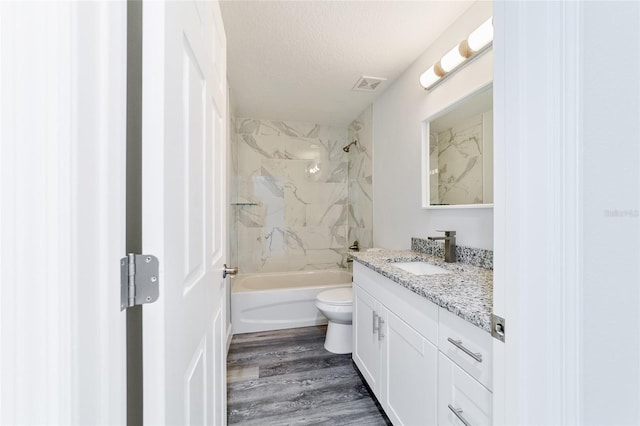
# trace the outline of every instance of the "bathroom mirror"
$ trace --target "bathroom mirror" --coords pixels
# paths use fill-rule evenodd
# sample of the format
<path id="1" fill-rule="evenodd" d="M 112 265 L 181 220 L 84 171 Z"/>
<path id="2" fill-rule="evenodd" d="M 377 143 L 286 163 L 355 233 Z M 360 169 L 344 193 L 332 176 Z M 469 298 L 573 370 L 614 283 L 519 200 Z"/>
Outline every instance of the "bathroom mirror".
<path id="1" fill-rule="evenodd" d="M 423 208 L 484 208 L 493 206 L 493 97 L 492 84 L 482 88 L 432 116 L 423 122 L 422 165 Z"/>

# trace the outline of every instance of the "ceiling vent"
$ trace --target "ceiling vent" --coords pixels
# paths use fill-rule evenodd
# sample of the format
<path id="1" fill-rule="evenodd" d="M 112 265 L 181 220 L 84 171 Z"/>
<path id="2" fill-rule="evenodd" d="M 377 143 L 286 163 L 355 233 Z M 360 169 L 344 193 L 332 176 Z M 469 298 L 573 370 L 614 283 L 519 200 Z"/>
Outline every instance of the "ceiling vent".
<path id="1" fill-rule="evenodd" d="M 383 82 L 387 80 L 386 78 L 371 77 L 367 76 L 363 76 L 357 81 L 352 90 L 358 91 L 362 91 L 371 92 L 376 90 Z"/>

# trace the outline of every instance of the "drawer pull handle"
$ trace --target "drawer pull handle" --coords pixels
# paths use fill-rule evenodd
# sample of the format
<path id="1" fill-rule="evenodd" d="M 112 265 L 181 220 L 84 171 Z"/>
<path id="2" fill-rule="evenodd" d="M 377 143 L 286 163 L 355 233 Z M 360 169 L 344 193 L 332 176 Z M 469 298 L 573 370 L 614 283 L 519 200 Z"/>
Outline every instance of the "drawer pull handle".
<path id="1" fill-rule="evenodd" d="M 372 333 L 375 335 L 379 328 L 379 322 L 378 324 L 377 320 L 379 317 L 375 311 L 372 311 L 373 322 L 372 325 Z"/>
<path id="2" fill-rule="evenodd" d="M 474 359 L 479 362 L 482 362 L 482 354 L 480 353 L 474 353 L 467 348 L 463 346 L 462 341 L 460 340 L 455 340 L 450 337 L 447 340 L 461 350 Z"/>
<path id="3" fill-rule="evenodd" d="M 463 411 L 464 410 L 455 408 L 450 404 L 448 404 L 448 407 L 456 416 L 465 426 L 471 426 L 469 422 L 462 416 Z"/>
<path id="4" fill-rule="evenodd" d="M 380 341 L 385 337 L 383 333 L 382 332 L 382 324 L 384 324 L 384 320 L 379 316 L 378 317 L 378 340 Z"/>

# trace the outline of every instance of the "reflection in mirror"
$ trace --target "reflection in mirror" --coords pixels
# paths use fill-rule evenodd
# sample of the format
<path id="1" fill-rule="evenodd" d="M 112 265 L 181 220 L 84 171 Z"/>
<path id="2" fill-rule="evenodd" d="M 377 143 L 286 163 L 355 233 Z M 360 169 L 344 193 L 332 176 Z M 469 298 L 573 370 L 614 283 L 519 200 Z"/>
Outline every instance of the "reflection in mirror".
<path id="1" fill-rule="evenodd" d="M 489 207 L 493 202 L 493 114 L 492 87 L 487 87 L 473 94 L 429 119 L 424 123 L 423 144 L 423 150 L 428 150 L 428 156 L 422 160 L 428 164 L 423 164 L 423 184 L 424 188 L 423 207 L 432 208 L 453 207 Z"/>

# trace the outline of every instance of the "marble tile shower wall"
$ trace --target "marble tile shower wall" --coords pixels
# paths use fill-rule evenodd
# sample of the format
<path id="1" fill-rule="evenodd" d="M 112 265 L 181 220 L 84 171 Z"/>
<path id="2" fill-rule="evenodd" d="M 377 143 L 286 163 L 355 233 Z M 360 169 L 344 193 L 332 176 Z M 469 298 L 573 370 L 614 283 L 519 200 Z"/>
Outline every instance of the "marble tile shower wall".
<path id="1" fill-rule="evenodd" d="M 238 144 L 237 123 L 235 118 L 231 116 L 230 123 L 230 155 L 228 179 L 229 191 L 228 195 L 230 202 L 228 213 L 228 230 L 229 250 L 228 257 L 231 265 L 235 266 L 239 265 L 238 250 L 238 216 L 240 207 L 237 203 L 238 199 L 237 187 L 238 173 Z"/>
<path id="2" fill-rule="evenodd" d="M 347 129 L 313 124 L 238 118 L 233 123 L 237 135 L 232 138 L 233 172 L 231 177 L 232 209 L 231 221 L 235 222 L 230 229 L 231 236 L 236 235 L 236 251 L 241 272 L 268 272 L 335 268 L 345 266 L 348 229 L 348 156 L 342 149 L 346 143 Z"/>
<path id="3" fill-rule="evenodd" d="M 350 244 L 357 240 L 362 248 L 372 248 L 373 231 L 372 186 L 372 148 L 373 144 L 372 121 L 372 106 L 368 106 L 357 119 L 350 123 L 348 130 L 348 142 L 358 140 L 357 144 L 351 147 L 349 154 L 349 200 L 348 239 Z"/>

